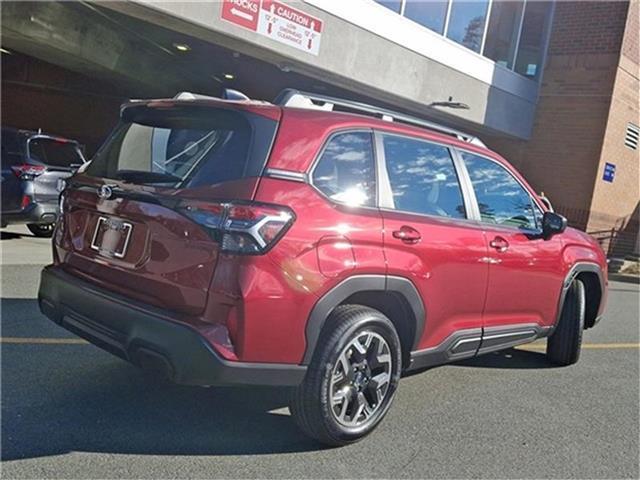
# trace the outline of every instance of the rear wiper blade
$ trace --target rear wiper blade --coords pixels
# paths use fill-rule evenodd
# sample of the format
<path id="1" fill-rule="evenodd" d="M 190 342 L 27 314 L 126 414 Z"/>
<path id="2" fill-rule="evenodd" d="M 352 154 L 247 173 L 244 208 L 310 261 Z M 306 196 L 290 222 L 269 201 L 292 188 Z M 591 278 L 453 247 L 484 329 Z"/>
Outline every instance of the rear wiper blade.
<path id="1" fill-rule="evenodd" d="M 134 183 L 176 183 L 182 180 L 181 178 L 170 174 L 159 172 L 142 171 L 132 170 L 118 170 L 116 173 L 116 177 L 122 180 Z"/>

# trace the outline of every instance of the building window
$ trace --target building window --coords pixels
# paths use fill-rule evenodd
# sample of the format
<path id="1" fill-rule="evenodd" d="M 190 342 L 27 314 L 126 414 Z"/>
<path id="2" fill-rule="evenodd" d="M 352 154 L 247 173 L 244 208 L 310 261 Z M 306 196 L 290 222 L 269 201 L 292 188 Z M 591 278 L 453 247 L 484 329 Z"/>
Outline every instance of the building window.
<path id="1" fill-rule="evenodd" d="M 447 31 L 447 37 L 455 41 L 476 52 L 480 52 L 485 30 L 486 19 L 489 2 L 488 0 L 462 1 L 456 0 L 452 0 L 451 10 L 449 20 Z"/>
<path id="2" fill-rule="evenodd" d="M 448 4 L 448 0 L 436 0 L 432 1 L 416 0 L 406 0 L 404 16 L 424 26 L 437 33 L 441 34 L 444 32 L 444 28 L 447 12 Z"/>
<path id="3" fill-rule="evenodd" d="M 545 37 L 546 27 L 551 6 L 551 2 L 545 1 L 531 1 L 526 3 L 515 66 L 516 72 L 531 78 L 537 78 L 540 72 L 542 61 L 543 49 L 545 42 Z"/>
<path id="4" fill-rule="evenodd" d="M 403 0 L 373 0 L 396 13 L 401 13 L 402 1 Z"/>
<path id="5" fill-rule="evenodd" d="M 628 122 L 626 131 L 625 142 L 625 146 L 626 146 L 633 150 L 637 150 L 638 148 L 640 132 L 640 128 L 638 126 Z"/>
<path id="6" fill-rule="evenodd" d="M 519 31 L 521 23 L 524 3 L 510 0 L 494 0 L 492 6 L 483 55 L 493 60 L 498 64 L 509 69 L 513 68 L 514 61 L 517 45 Z"/>
<path id="7" fill-rule="evenodd" d="M 543 61 L 553 1 L 549 0 L 372 0 L 391 10 L 488 58 L 500 65 L 530 78 L 538 79 Z"/>

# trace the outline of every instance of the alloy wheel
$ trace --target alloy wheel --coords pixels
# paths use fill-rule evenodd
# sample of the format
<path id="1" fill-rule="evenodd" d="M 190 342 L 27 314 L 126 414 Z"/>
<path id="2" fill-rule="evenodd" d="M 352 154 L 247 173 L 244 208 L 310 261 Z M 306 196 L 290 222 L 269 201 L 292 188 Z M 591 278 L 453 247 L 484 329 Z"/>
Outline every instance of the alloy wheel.
<path id="1" fill-rule="evenodd" d="M 390 348 L 386 340 L 380 334 L 370 331 L 363 331 L 350 341 L 340 354 L 334 366 L 330 382 L 330 395 L 331 411 L 337 422 L 347 427 L 359 427 L 373 417 L 380 409 L 389 391 L 390 382 L 393 369 L 393 363 Z"/>

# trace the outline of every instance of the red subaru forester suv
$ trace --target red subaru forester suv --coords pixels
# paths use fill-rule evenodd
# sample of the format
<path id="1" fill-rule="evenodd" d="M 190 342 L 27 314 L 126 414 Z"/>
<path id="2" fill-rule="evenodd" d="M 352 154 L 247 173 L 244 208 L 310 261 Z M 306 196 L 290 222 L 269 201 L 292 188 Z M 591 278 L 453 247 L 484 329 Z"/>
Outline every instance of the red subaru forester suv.
<path id="1" fill-rule="evenodd" d="M 121 108 L 121 121 L 85 171 L 73 177 L 60 199 L 61 217 L 54 234 L 54 263 L 43 270 L 39 295 L 40 309 L 53 321 L 97 345 L 144 368 L 162 372 L 177 383 L 193 385 L 259 384 L 292 387 L 290 409 L 299 426 L 309 435 L 330 446 L 353 442 L 372 432 L 388 411 L 403 373 L 463 359 L 548 337 L 547 355 L 555 364 L 568 365 L 578 361 L 583 330 L 594 326 L 602 314 L 606 296 L 606 259 L 597 243 L 584 233 L 566 227 L 566 220 L 549 209 L 506 160 L 486 148 L 478 139 L 436 124 L 359 103 L 288 90 L 273 104 L 245 99 L 227 100 L 182 93 L 174 99 L 129 102 Z"/>

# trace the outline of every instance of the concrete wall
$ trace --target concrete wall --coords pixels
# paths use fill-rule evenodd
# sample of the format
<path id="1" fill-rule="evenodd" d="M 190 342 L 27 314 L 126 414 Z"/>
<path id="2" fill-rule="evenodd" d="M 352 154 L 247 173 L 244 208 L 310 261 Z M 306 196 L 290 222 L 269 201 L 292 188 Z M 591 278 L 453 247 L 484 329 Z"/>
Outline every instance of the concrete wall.
<path id="1" fill-rule="evenodd" d="M 323 80 L 335 86 L 351 90 L 415 112 L 427 112 L 435 118 L 464 127 L 527 139 L 530 133 L 535 109 L 537 84 L 508 71 L 500 72 L 504 84 L 504 75 L 511 76 L 517 87 L 510 91 L 492 86 L 495 70 L 484 82 L 463 69 L 479 62 L 491 62 L 446 40 L 445 45 L 461 65 L 468 65 L 460 69 L 435 60 L 308 3 L 298 2 L 287 2 L 308 13 L 320 18 L 324 23 L 320 53 L 316 56 L 286 46 L 220 19 L 222 2 L 204 2 L 196 3 L 144 0 L 136 2 L 106 3 L 102 5 L 211 42 L 220 44 L 244 54 Z M 347 3 L 357 2 L 363 10 L 362 15 L 383 15 L 386 22 L 400 22 L 399 29 L 418 28 L 418 33 L 433 40 L 431 32 L 387 11 L 373 2 L 362 0 L 351 0 Z M 425 106 L 433 101 L 446 100 L 449 96 L 470 105 L 470 110 L 441 111 L 427 110 Z"/>
<path id="2" fill-rule="evenodd" d="M 11 55 L 2 54 L 2 126 L 6 126 L 34 130 L 41 128 L 44 132 L 63 136 L 78 140 L 85 145 L 87 155 L 93 154 L 118 119 L 120 104 L 128 97 L 122 90 L 108 82 L 100 81 L 30 57 L 15 53 Z"/>

